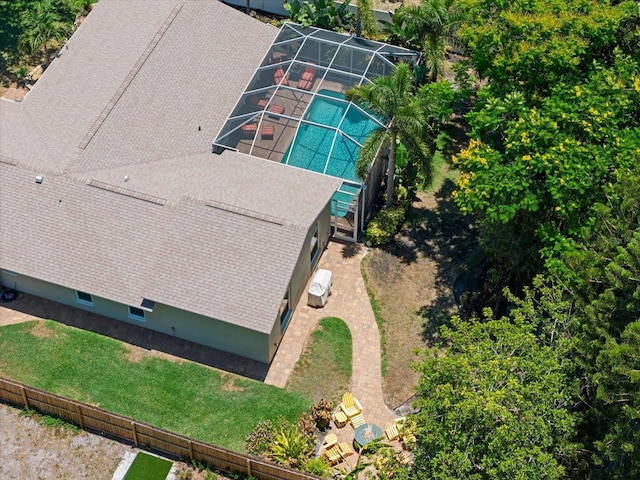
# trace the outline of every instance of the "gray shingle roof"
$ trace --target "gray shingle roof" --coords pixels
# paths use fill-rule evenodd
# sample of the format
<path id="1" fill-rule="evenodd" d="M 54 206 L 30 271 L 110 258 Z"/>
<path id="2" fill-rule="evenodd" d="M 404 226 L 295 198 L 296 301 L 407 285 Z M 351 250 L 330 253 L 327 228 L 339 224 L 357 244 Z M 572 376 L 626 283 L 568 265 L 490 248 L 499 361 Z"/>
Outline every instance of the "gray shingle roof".
<path id="1" fill-rule="evenodd" d="M 270 332 L 289 281 L 307 229 L 338 187 L 339 180 L 236 153 L 210 154 L 211 141 L 240 96 L 278 31 L 215 0 L 101 0 L 22 103 L 0 102 L 0 267 L 134 306 L 146 298 L 264 332 Z M 44 174 L 43 184 L 35 184 L 34 175 Z M 176 277 L 184 281 L 180 290 L 173 287 Z"/>

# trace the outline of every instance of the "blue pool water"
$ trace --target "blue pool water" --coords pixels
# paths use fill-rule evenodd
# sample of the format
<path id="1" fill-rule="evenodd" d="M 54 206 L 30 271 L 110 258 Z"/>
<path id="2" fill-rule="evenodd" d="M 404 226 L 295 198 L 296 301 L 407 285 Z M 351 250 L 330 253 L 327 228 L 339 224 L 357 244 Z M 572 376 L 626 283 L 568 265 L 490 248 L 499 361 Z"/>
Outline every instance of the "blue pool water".
<path id="1" fill-rule="evenodd" d="M 305 123 L 300 125 L 295 139 L 289 146 L 283 158 L 283 162 L 301 168 L 329 175 L 359 183 L 355 173 L 355 167 L 360 149 L 351 139 L 341 134 L 341 131 L 355 139 L 360 143 L 364 143 L 372 131 L 379 127 L 376 123 L 354 107 L 342 101 L 316 96 L 309 106 L 304 119 L 339 129 L 335 130 Z M 350 194 L 338 192 L 334 198 L 345 203 L 351 203 L 352 195 L 358 190 L 354 187 L 343 185 L 342 190 L 354 192 Z M 344 96 L 340 93 L 322 89 L 321 94 L 344 100 Z M 331 153 L 331 147 L 336 142 Z"/>

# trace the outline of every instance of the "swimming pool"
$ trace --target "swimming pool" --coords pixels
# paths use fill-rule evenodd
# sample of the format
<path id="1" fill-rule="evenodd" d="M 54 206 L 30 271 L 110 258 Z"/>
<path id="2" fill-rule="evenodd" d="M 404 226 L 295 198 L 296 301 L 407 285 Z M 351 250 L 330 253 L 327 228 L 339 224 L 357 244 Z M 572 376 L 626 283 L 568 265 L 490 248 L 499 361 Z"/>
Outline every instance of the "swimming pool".
<path id="1" fill-rule="evenodd" d="M 344 179 L 351 182 L 361 183 L 354 172 L 360 148 L 349 136 L 361 144 L 365 142 L 372 131 L 380 126 L 377 123 L 345 100 L 342 94 L 328 90 L 322 90 L 317 93 L 331 97 L 315 96 L 308 108 L 304 119 L 314 123 L 301 123 L 294 139 L 287 149 L 282 160 L 286 164 Z M 340 202 L 350 203 L 358 188 L 343 184 L 342 189 L 353 193 L 338 192 L 334 198 Z"/>

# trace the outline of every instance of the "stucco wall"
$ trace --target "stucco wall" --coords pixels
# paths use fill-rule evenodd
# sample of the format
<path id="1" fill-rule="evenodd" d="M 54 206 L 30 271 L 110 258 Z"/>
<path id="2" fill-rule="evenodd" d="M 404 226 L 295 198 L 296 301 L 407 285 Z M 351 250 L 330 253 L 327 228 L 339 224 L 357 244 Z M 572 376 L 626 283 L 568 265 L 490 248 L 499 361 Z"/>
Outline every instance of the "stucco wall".
<path id="1" fill-rule="evenodd" d="M 129 318 L 127 305 L 92 295 L 93 305 L 89 306 L 76 301 L 76 295 L 74 290 L 19 274 L 15 275 L 6 271 L 0 270 L 0 283 L 7 287 L 14 288 L 19 291 L 44 298 L 87 311 L 170 335 L 263 362 L 269 363 L 272 357 L 269 335 L 250 330 L 213 319 L 160 304 L 156 305 L 153 312 L 145 312 L 145 322 Z"/>

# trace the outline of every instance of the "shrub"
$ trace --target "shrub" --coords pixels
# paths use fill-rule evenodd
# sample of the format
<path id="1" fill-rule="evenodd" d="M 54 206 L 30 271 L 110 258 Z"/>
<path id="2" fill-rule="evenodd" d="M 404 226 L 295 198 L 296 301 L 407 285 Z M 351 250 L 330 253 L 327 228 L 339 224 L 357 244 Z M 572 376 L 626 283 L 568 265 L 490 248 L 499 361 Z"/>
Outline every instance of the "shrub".
<path id="1" fill-rule="evenodd" d="M 366 239 L 368 244 L 372 246 L 382 245 L 390 242 L 404 220 L 406 211 L 406 207 L 403 203 L 402 205 L 393 205 L 389 208 L 383 207 L 374 217 L 370 222 L 366 231 Z"/>
<path id="2" fill-rule="evenodd" d="M 314 445 L 313 436 L 299 430 L 296 425 L 287 425 L 279 428 L 275 433 L 274 438 L 268 457 L 275 462 L 291 468 L 301 468 L 305 463 L 313 454 Z"/>
<path id="3" fill-rule="evenodd" d="M 327 430 L 330 426 L 331 419 L 334 406 L 333 402 L 320 399 L 316 404 L 310 407 L 311 417 L 316 426 L 319 430 L 323 431 Z"/>
<path id="4" fill-rule="evenodd" d="M 274 439 L 274 426 L 270 420 L 261 420 L 245 439 L 246 450 L 248 453 L 260 456 L 266 456 L 270 449 Z"/>
<path id="5" fill-rule="evenodd" d="M 311 458 L 304 462 L 302 466 L 302 470 L 307 473 L 321 477 L 329 477 L 332 472 L 330 466 L 328 462 L 324 456 L 319 456 L 321 457 Z"/>

